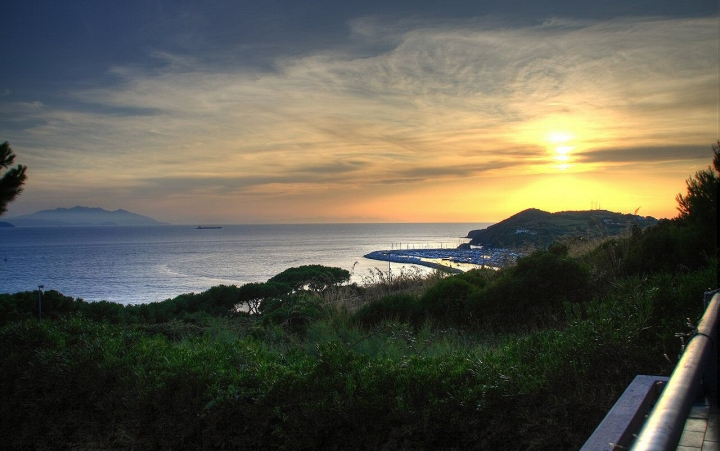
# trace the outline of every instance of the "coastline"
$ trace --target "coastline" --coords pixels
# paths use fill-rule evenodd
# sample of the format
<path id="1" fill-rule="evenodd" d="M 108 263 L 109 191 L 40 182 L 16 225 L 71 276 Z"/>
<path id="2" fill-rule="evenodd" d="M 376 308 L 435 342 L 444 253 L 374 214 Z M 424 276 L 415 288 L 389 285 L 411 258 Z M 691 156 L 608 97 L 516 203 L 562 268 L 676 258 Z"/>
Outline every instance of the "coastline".
<path id="1" fill-rule="evenodd" d="M 518 252 L 503 248 L 483 247 L 474 248 L 440 249 L 418 249 L 380 250 L 369 253 L 363 256 L 369 259 L 399 263 L 412 264 L 454 272 L 462 272 L 473 269 L 485 268 L 498 269 L 513 263 L 522 255 Z"/>
<path id="2" fill-rule="evenodd" d="M 199 293 L 220 285 L 241 285 L 254 282 L 262 282 L 291 267 L 313 264 L 342 268 L 351 271 L 352 282 L 363 283 L 366 276 L 383 263 L 361 257 L 372 250 L 394 248 L 412 246 L 442 247 L 464 241 L 458 238 L 477 225 L 463 223 L 403 224 L 283 224 L 223 225 L 220 230 L 196 230 L 198 224 L 159 226 L 20 227 L 0 228 L 0 269 L 4 276 L 0 293 L 13 293 L 36 289 L 39 284 L 68 296 L 89 301 L 110 301 L 126 305 L 158 302 L 187 293 Z"/>

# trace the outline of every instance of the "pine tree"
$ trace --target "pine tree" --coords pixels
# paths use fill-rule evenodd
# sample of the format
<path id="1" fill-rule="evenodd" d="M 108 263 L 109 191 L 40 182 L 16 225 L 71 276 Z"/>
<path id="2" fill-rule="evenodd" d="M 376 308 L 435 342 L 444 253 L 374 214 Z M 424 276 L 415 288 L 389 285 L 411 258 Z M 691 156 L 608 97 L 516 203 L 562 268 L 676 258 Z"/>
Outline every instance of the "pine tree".
<path id="1" fill-rule="evenodd" d="M 678 203 L 679 220 L 697 228 L 708 243 L 714 248 L 717 242 L 717 212 L 718 192 L 720 188 L 720 141 L 712 146 L 713 154 L 713 166 L 700 171 L 686 181 L 687 195 L 677 194 L 676 199 Z"/>
<path id="2" fill-rule="evenodd" d="M 0 215 L 4 214 L 7 210 L 7 204 L 14 200 L 22 191 L 22 186 L 26 179 L 26 166 L 18 165 L 14 168 L 9 168 L 14 162 L 15 156 L 8 142 L 6 141 L 0 144 L 0 167 L 8 169 L 5 173 L 0 179 Z"/>

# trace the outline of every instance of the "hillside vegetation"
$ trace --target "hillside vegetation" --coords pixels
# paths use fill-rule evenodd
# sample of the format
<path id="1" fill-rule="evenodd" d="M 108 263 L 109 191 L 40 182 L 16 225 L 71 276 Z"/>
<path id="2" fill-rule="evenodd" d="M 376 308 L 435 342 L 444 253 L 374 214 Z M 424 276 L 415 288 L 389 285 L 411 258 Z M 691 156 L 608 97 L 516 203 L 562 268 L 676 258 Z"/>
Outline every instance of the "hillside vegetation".
<path id="1" fill-rule="evenodd" d="M 379 270 L 368 274 L 365 285 L 348 285 L 348 271 L 314 265 L 289 269 L 263 283 L 219 287 L 153 304 L 126 306 L 105 302 L 88 303 L 50 291 L 43 298 L 43 321 L 36 320 L 37 291 L 0 296 L 0 434 L 4 450 L 221 450 L 226 449 L 328 450 L 578 450 L 636 374 L 670 374 L 682 345 L 675 334 L 688 332 L 687 319 L 696 320 L 702 313 L 703 292 L 717 286 L 717 243 L 709 238 L 718 226 L 706 217 L 698 221 L 690 183 L 678 218 L 591 242 L 559 241 L 518 260 L 517 265 L 497 271 L 476 270 L 452 276 L 438 272 L 426 277 L 411 272 L 390 276 Z M 717 171 L 711 171 L 713 185 L 700 191 L 717 195 Z M 715 170 L 720 169 L 720 159 L 716 150 Z"/>
<path id="2" fill-rule="evenodd" d="M 575 238 L 588 240 L 621 235 L 633 227 L 645 228 L 658 223 L 657 219 L 633 214 L 616 213 L 604 210 L 574 211 L 567 211 L 551 213 L 537 209 L 527 209 L 484 229 L 470 231 L 467 237 L 471 239 L 470 245 L 488 245 L 496 247 L 520 247 L 525 246 L 538 247 L 544 247 L 559 239 Z"/>

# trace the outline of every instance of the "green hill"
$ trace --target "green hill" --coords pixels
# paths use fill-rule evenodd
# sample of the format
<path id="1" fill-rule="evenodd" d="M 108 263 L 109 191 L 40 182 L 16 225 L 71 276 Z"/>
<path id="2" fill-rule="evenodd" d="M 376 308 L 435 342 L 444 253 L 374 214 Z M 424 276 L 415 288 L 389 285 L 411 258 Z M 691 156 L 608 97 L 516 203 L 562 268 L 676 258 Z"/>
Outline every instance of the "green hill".
<path id="1" fill-rule="evenodd" d="M 580 237 L 591 238 L 618 235 L 635 225 L 643 228 L 657 223 L 657 219 L 630 214 L 617 213 L 604 210 L 574 211 L 567 211 L 551 213 L 537 209 L 527 209 L 484 229 L 470 231 L 466 237 L 471 238 L 471 245 L 489 245 L 497 247 L 516 247 L 527 246 L 544 247 L 561 237 Z"/>

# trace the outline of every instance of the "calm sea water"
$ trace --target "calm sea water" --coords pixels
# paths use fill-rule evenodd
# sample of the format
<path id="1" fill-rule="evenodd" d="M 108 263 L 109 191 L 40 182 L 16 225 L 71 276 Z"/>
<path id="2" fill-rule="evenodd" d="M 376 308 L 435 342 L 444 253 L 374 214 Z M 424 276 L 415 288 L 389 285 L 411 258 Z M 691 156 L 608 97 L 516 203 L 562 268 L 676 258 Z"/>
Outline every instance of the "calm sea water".
<path id="1" fill-rule="evenodd" d="M 290 267 L 313 264 L 341 267 L 353 273 L 353 281 L 360 282 L 374 268 L 387 270 L 387 263 L 363 258 L 369 252 L 382 249 L 455 247 L 468 240 L 462 239 L 470 230 L 487 227 L 491 223 L 444 224 L 352 224 L 246 225 L 224 226 L 220 229 L 197 230 L 191 226 L 117 227 L 54 227 L 0 228 L 0 294 L 36 290 L 39 284 L 46 290 L 56 290 L 66 295 L 90 301 L 106 300 L 127 304 L 161 301 L 185 293 L 204 291 L 215 285 L 240 285 L 251 282 L 262 282 Z M 393 272 L 400 265 L 393 264 Z"/>

